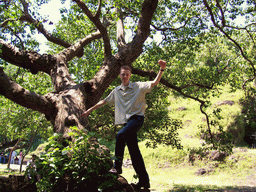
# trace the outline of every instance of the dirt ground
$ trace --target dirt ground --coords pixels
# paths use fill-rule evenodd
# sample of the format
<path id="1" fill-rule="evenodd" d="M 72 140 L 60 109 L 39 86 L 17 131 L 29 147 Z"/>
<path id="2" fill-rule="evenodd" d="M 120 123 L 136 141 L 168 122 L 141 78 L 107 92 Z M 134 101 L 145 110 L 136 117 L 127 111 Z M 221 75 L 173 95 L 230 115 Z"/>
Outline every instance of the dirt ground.
<path id="1" fill-rule="evenodd" d="M 14 170 L 18 170 L 19 172 L 20 168 L 20 165 L 16 164 L 10 164 L 10 169 L 14 171 Z M 7 164 L 0 164 L 0 171 L 2 171 L 6 169 L 7 169 Z M 25 171 L 26 170 L 26 166 L 28 165 L 22 165 L 22 171 Z"/>

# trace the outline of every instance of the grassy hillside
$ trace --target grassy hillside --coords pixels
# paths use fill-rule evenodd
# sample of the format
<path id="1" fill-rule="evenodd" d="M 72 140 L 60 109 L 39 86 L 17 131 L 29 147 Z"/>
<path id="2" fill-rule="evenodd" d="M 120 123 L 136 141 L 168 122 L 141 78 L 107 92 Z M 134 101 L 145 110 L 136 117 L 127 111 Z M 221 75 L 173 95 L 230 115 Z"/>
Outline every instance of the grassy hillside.
<path id="1" fill-rule="evenodd" d="M 205 115 L 200 112 L 200 106 L 198 102 L 191 99 L 181 98 L 174 98 L 171 94 L 169 98 L 171 101 L 171 106 L 169 107 L 170 113 L 170 118 L 177 118 L 182 120 L 183 124 L 183 128 L 179 132 L 184 147 L 188 146 L 189 147 L 197 147 L 200 143 L 198 134 L 200 130 L 198 129 L 199 125 L 206 125 Z M 242 107 L 239 101 L 244 96 L 243 91 L 239 90 L 235 92 L 231 91 L 230 87 L 223 87 L 219 88 L 219 93 L 220 93 L 218 97 L 212 97 L 208 99 L 211 101 L 211 106 L 206 110 L 207 114 L 211 114 L 217 107 L 221 109 L 220 115 L 224 118 L 220 120 L 220 124 L 225 130 L 229 129 L 233 129 L 240 132 L 240 131 L 243 126 L 243 122 L 241 116 Z M 236 134 L 236 143 L 238 143 L 238 138 L 240 143 L 243 141 L 241 139 L 242 135 Z M 209 119 L 216 119 L 212 114 Z M 212 127 L 211 127 L 213 131 L 217 131 Z"/>
<path id="2" fill-rule="evenodd" d="M 211 98 L 212 104 L 208 111 L 208 113 L 217 107 L 221 108 L 221 114 L 223 118 L 220 122 L 225 130 L 233 130 L 232 133 L 237 137 L 233 140 L 238 144 L 234 147 L 233 154 L 221 162 L 217 161 L 213 161 L 209 159 L 197 160 L 192 164 L 189 160 L 188 149 L 200 147 L 201 143 L 198 125 L 205 123 L 205 116 L 200 112 L 199 103 L 190 99 L 176 98 L 170 95 L 171 104 L 169 107 L 169 114 L 171 118 L 181 119 L 183 123 L 183 129 L 179 130 L 181 140 L 184 147 L 183 150 L 179 150 L 164 146 L 159 146 L 155 149 L 146 148 L 145 141 L 139 144 L 151 179 L 151 187 L 157 191 L 194 191 L 221 190 L 241 191 L 245 186 L 248 191 L 256 191 L 256 149 L 250 149 L 243 143 L 242 138 L 244 133 L 242 132 L 243 128 L 242 107 L 239 101 L 244 95 L 242 91 L 232 92 L 229 87 L 221 87 L 219 97 Z M 137 182 L 134 177 L 135 173 L 132 167 L 128 151 L 126 148 L 123 175 L 130 182 Z M 199 169 L 203 169 L 207 172 L 201 176 L 196 174 Z"/>
<path id="3" fill-rule="evenodd" d="M 184 189 L 189 189 L 188 191 L 198 191 L 228 189 L 241 189 L 244 187 L 255 187 L 254 190 L 256 190 L 256 149 L 238 148 L 234 148 L 234 153 L 223 162 L 211 161 L 212 160 L 197 161 L 192 165 L 188 160 L 187 156 L 184 152 L 161 146 L 156 149 L 149 149 L 145 147 L 144 143 L 140 143 L 140 146 L 151 182 L 151 188 L 157 191 L 187 191 Z M 128 150 L 126 152 L 126 156 L 124 161 L 123 176 L 130 182 L 136 183 L 137 181 L 134 177 L 135 173 L 129 160 Z M 203 175 L 196 175 L 197 171 L 202 168 L 208 171 Z"/>

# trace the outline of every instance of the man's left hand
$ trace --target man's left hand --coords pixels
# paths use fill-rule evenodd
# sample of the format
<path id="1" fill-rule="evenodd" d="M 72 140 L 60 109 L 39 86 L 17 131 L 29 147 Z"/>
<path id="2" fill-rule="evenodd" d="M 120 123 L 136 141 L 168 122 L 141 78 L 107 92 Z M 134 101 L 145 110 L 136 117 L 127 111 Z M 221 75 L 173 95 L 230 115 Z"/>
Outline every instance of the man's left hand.
<path id="1" fill-rule="evenodd" d="M 161 69 L 165 69 L 166 67 L 166 61 L 165 61 L 161 59 L 158 61 L 158 62 L 161 68 Z"/>

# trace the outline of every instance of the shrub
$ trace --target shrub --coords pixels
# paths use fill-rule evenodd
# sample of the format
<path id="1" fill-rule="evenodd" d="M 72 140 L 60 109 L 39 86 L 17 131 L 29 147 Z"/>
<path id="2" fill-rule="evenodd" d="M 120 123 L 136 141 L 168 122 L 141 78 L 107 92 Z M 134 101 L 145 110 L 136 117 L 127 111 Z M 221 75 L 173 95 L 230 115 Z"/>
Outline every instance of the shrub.
<path id="1" fill-rule="evenodd" d="M 74 132 L 71 133 L 72 141 L 63 138 L 62 135 L 56 134 L 49 138 L 49 142 L 46 147 L 46 153 L 37 158 L 35 162 L 36 168 L 31 168 L 27 170 L 27 173 L 32 180 L 32 181 L 36 182 L 37 186 L 40 191 L 67 191 L 74 190 L 89 189 L 92 191 L 107 185 L 104 181 L 103 177 L 112 166 L 112 162 L 110 158 L 109 151 L 98 143 L 91 135 L 78 130 L 77 128 L 73 128 Z"/>

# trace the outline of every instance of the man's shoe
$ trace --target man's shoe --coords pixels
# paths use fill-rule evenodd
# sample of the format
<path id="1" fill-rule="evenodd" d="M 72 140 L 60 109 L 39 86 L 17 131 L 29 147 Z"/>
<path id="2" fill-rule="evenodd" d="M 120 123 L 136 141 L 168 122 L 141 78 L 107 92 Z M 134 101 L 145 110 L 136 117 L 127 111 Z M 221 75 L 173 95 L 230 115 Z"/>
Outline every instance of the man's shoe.
<path id="1" fill-rule="evenodd" d="M 149 182 L 143 183 L 141 182 L 139 182 L 135 184 L 133 182 L 132 185 L 136 190 L 142 189 L 140 188 L 149 189 L 150 187 L 150 183 Z"/>
<path id="2" fill-rule="evenodd" d="M 119 169 L 113 168 L 108 171 L 111 173 L 118 174 L 122 174 L 122 169 Z"/>

